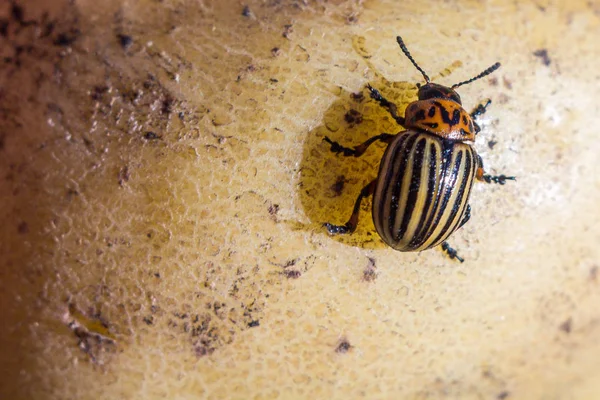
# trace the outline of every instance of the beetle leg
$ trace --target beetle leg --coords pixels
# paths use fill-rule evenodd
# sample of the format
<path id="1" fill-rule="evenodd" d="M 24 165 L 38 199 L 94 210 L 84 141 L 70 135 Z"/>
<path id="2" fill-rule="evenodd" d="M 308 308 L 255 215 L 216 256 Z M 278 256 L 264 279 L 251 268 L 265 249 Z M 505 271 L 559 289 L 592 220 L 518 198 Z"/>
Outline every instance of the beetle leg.
<path id="1" fill-rule="evenodd" d="M 358 157 L 362 155 L 367 149 L 371 144 L 378 140 L 387 143 L 389 143 L 396 135 L 386 133 L 382 133 L 382 134 L 372 137 L 363 143 L 352 148 L 343 147 L 337 142 L 333 141 L 326 136 L 322 139 L 331 145 L 330 151 L 337 153 L 343 153 L 343 155 L 347 157 L 350 156 Z"/>
<path id="2" fill-rule="evenodd" d="M 367 85 L 368 90 L 370 91 L 370 95 L 372 99 L 376 100 L 380 105 L 382 107 L 386 109 L 397 123 L 402 126 L 405 126 L 405 121 L 404 117 L 398 116 L 397 113 L 397 106 L 383 97 L 379 91 L 369 85 Z"/>
<path id="3" fill-rule="evenodd" d="M 441 246 L 443 251 L 446 252 L 450 259 L 455 259 L 455 258 L 462 263 L 465 261 L 462 257 L 458 256 L 457 251 L 451 247 L 448 243 L 449 242 L 443 242 Z"/>
<path id="4" fill-rule="evenodd" d="M 486 174 L 484 168 L 483 161 L 479 155 L 478 158 L 479 165 L 476 173 L 476 177 L 479 181 L 483 181 L 487 183 L 494 183 L 498 184 L 503 185 L 505 184 L 507 180 L 516 180 L 516 177 L 512 176 L 507 176 L 503 174 L 499 175 L 492 175 Z"/>
<path id="5" fill-rule="evenodd" d="M 481 115 L 482 115 L 487 111 L 487 107 L 491 104 L 491 100 L 488 99 L 486 103 L 484 104 L 479 104 L 470 114 L 473 119 L 475 119 Z"/>
<path id="6" fill-rule="evenodd" d="M 351 216 L 347 223 L 343 225 L 333 225 L 329 223 L 325 223 L 324 225 L 330 234 L 342 234 L 351 233 L 355 230 L 358 223 L 358 219 L 360 208 L 361 203 L 363 198 L 372 195 L 375 189 L 376 184 L 377 180 L 375 179 L 372 181 L 362 189 L 355 203 L 353 211 Z"/>
<path id="7" fill-rule="evenodd" d="M 489 98 L 485 104 L 480 104 L 472 111 L 470 115 L 473 121 L 476 134 L 480 132 L 481 130 L 480 126 L 479 126 L 475 120 L 481 115 L 482 115 L 487 111 L 487 107 L 491 104 L 491 99 L 490 101 Z"/>
<path id="8" fill-rule="evenodd" d="M 471 216 L 471 209 L 470 205 L 467 205 L 467 207 L 465 211 L 465 213 L 457 229 L 461 228 L 464 225 L 468 222 Z"/>

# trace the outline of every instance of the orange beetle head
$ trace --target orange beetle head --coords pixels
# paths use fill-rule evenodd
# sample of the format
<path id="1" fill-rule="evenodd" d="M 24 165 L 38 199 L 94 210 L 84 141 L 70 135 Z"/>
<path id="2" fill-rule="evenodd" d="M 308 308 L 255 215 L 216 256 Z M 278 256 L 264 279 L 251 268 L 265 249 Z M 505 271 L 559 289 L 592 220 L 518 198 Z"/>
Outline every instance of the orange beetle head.
<path id="1" fill-rule="evenodd" d="M 427 83 L 424 85 L 417 84 L 418 88 L 419 88 L 418 95 L 419 100 L 441 99 L 453 101 L 460 105 L 462 105 L 460 97 L 454 89 L 482 78 L 490 74 L 500 67 L 500 63 L 497 62 L 476 76 L 472 78 L 453 85 L 450 87 L 432 83 L 428 75 L 416 62 L 408 50 L 401 37 L 397 36 L 397 41 L 402 51 L 415 67 L 421 73 Z"/>
<path id="2" fill-rule="evenodd" d="M 450 100 L 462 105 L 461 99 L 458 93 L 454 89 L 435 83 L 429 82 L 424 85 L 416 85 L 419 87 L 418 94 L 418 100 L 443 99 Z"/>

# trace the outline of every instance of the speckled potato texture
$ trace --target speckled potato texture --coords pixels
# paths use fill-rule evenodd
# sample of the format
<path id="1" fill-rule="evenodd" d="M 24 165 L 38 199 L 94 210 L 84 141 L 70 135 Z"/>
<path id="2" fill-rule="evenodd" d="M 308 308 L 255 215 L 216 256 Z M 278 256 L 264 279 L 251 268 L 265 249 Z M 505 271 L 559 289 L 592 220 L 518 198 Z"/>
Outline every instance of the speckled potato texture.
<path id="1" fill-rule="evenodd" d="M 599 112 L 600 6 L 594 1 L 294 1 L 146 1 L 32 0 L 0 4 L 0 318 L 0 399 L 600 399 L 600 222 Z M 331 154 L 325 136 L 351 147 L 381 132 L 398 133 L 401 129 L 368 95 L 365 85 L 372 84 L 404 110 L 423 78 L 397 48 L 395 35 L 401 34 L 416 60 L 436 82 L 449 85 L 470 78 L 499 60 L 503 67 L 493 75 L 458 89 L 467 110 L 488 99 L 492 100 L 475 145 L 490 173 L 518 176 L 504 186 L 476 184 L 471 197 L 472 220 L 450 239 L 466 262 L 450 261 L 438 248 L 420 253 L 399 253 L 385 246 L 374 231 L 369 201 L 364 202 L 355 235 L 332 237 L 322 227 L 323 222 L 344 223 L 361 188 L 376 176 L 384 145 L 374 145 L 361 159 Z"/>

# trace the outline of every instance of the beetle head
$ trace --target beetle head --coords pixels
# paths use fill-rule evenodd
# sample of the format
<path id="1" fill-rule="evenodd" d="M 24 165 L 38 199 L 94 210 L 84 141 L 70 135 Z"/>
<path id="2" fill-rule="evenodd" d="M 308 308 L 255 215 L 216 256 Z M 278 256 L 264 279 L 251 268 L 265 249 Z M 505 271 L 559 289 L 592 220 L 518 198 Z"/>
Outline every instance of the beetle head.
<path id="1" fill-rule="evenodd" d="M 459 104 L 462 105 L 460 97 L 454 89 L 460 86 L 467 84 L 484 77 L 490 74 L 500 67 L 500 63 L 497 62 L 473 78 L 467 80 L 453 85 L 449 87 L 437 84 L 431 82 L 429 77 L 426 73 L 415 61 L 408 50 L 401 37 L 397 35 L 397 41 L 400 47 L 403 52 L 411 62 L 423 76 L 427 84 L 423 85 L 417 84 L 418 89 L 419 87 L 418 96 L 419 100 L 436 99 L 446 99 L 454 101 Z"/>
<path id="2" fill-rule="evenodd" d="M 439 99 L 444 99 L 451 100 L 461 105 L 462 105 L 461 99 L 458 93 L 454 89 L 438 84 L 429 82 L 424 85 L 416 84 L 419 88 L 418 93 L 418 100 Z"/>

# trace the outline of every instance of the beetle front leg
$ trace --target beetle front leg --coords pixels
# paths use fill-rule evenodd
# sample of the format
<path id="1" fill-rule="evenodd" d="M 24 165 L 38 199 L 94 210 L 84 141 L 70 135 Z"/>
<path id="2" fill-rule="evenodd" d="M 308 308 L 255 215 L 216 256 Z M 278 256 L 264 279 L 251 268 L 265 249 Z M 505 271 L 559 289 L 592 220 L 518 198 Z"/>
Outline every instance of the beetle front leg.
<path id="1" fill-rule="evenodd" d="M 485 104 L 480 104 L 472 111 L 470 115 L 473 121 L 476 134 L 480 132 L 481 130 L 480 126 L 479 126 L 475 120 L 481 115 L 482 115 L 487 111 L 487 107 L 491 104 L 491 99 L 490 101 L 489 98 Z"/>
<path id="2" fill-rule="evenodd" d="M 494 183 L 498 184 L 503 185 L 505 184 L 507 180 L 511 180 L 515 181 L 517 177 L 511 176 L 507 176 L 503 174 L 499 175 L 492 175 L 486 174 L 484 168 L 483 161 L 479 155 L 478 157 L 479 165 L 476 174 L 476 178 L 481 181 L 488 183 Z"/>
<path id="3" fill-rule="evenodd" d="M 404 127 L 405 125 L 405 121 L 404 117 L 398 116 L 397 113 L 397 106 L 393 103 L 384 98 L 378 90 L 369 85 L 366 86 L 370 92 L 371 98 L 375 100 L 379 103 L 381 107 L 385 108 L 390 114 L 395 121 L 400 125 Z"/>
<path id="4" fill-rule="evenodd" d="M 491 104 L 491 100 L 488 99 L 486 103 L 484 104 L 479 104 L 470 114 L 473 119 L 475 119 L 481 115 L 482 115 L 487 111 L 487 107 Z"/>
<path id="5" fill-rule="evenodd" d="M 337 142 L 333 141 L 326 136 L 322 139 L 331 145 L 330 150 L 335 153 L 343 153 L 343 155 L 347 157 L 351 156 L 358 157 L 362 155 L 367 149 L 371 144 L 377 141 L 381 141 L 385 143 L 390 143 L 391 141 L 396 135 L 386 133 L 382 133 L 369 139 L 363 143 L 352 148 L 342 146 Z"/>
<path id="6" fill-rule="evenodd" d="M 353 211 L 351 216 L 347 223 L 343 225 L 334 225 L 329 223 L 325 223 L 324 225 L 330 234 L 343 234 L 352 233 L 356 228 L 358 224 L 358 219 L 360 208 L 361 203 L 363 198 L 372 195 L 375 189 L 376 184 L 377 180 L 376 179 L 372 181 L 362 189 L 355 203 Z"/>

